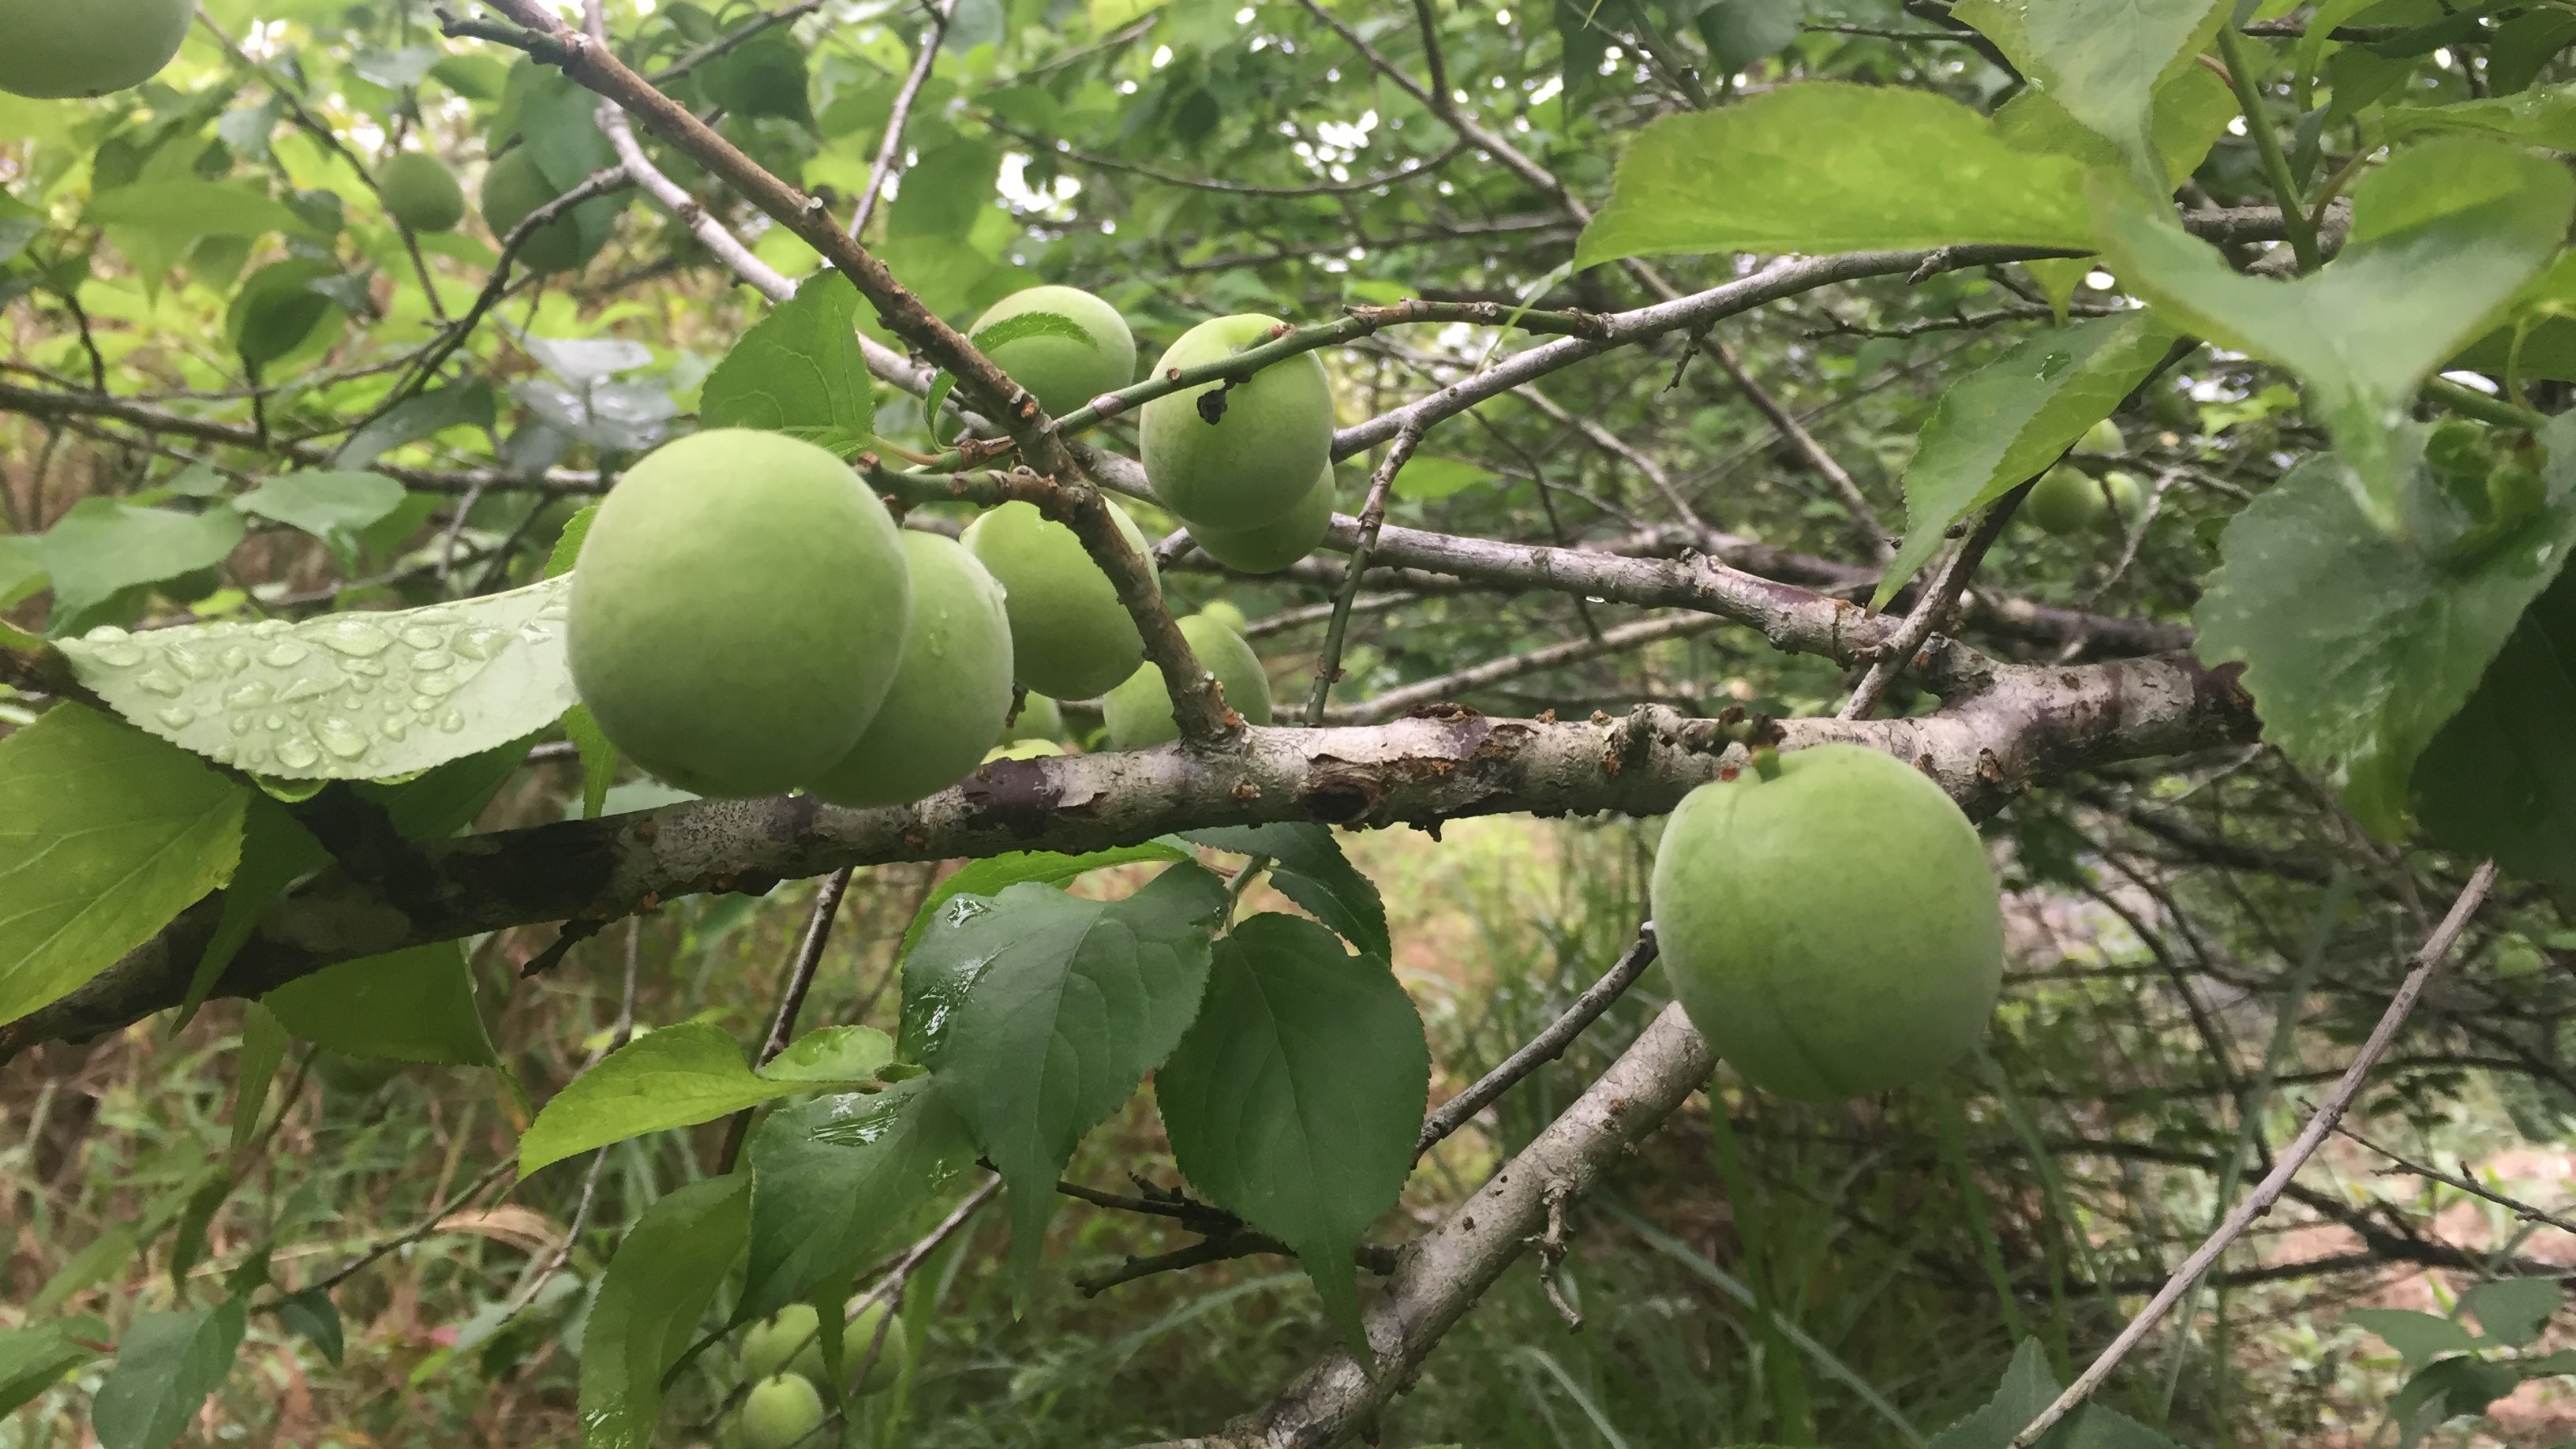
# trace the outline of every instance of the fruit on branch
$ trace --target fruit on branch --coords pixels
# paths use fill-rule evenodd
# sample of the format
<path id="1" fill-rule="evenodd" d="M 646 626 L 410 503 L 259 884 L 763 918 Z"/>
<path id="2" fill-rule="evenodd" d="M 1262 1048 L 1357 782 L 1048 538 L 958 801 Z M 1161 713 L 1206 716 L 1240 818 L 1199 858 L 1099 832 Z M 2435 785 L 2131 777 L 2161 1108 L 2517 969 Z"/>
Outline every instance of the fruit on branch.
<path id="1" fill-rule="evenodd" d="M 376 180 L 391 216 L 412 232 L 443 233 L 457 228 L 465 212 L 464 192 L 451 171 L 436 158 L 421 152 L 399 152 L 381 170 Z"/>
<path id="2" fill-rule="evenodd" d="M 813 1384 L 797 1374 L 781 1374 L 761 1380 L 750 1391 L 738 1412 L 736 1432 L 743 1449 L 786 1449 L 809 1440 L 822 1426 L 826 1416 L 822 1397 Z"/>
<path id="3" fill-rule="evenodd" d="M 2139 518 L 2144 501 L 2143 489 L 2135 476 L 2125 471 L 2113 470 L 2103 476 L 2101 484 L 2109 506 L 2112 522 L 2117 526 L 2133 525 Z"/>
<path id="4" fill-rule="evenodd" d="M 1222 623 L 1230 630 L 1238 635 L 1247 635 L 1248 621 L 1240 608 L 1229 600 L 1217 599 L 1206 603 L 1199 612 L 1204 616 Z"/>
<path id="5" fill-rule="evenodd" d="M 1118 684 L 1144 659 L 1142 638 L 1106 574 L 1095 563 L 1072 528 L 1048 519 L 1032 504 L 1012 501 L 985 513 L 965 530 L 961 541 L 1003 586 L 1018 680 L 1032 690 L 1061 699 L 1091 698 Z M 1148 541 L 1115 500 L 1104 500 L 1121 535 L 1154 572 Z"/>
<path id="6" fill-rule="evenodd" d="M 2079 469 L 2062 463 L 2042 476 L 2026 498 L 2020 510 L 2044 531 L 2061 536 L 2083 535 L 2101 527 L 2108 509 L 2103 485 Z"/>
<path id="7" fill-rule="evenodd" d="M 1249 530 L 1229 531 L 1192 526 L 1191 537 L 1215 561 L 1237 572 L 1259 575 L 1284 571 L 1314 552 L 1330 532 L 1336 499 L 1333 470 L 1329 465 L 1297 506 L 1274 521 Z"/>
<path id="8" fill-rule="evenodd" d="M 809 785 L 811 793 L 832 804 L 864 808 L 913 802 L 945 788 L 972 772 L 1000 739 L 1013 697 L 1013 655 L 1002 588 L 960 543 L 936 534 L 906 529 L 900 534 L 909 565 L 914 608 L 894 682 L 868 728 L 844 758 Z"/>
<path id="9" fill-rule="evenodd" d="M 741 1353 L 744 1377 L 758 1382 L 783 1374 L 801 1377 L 819 1388 L 827 1377 L 819 1334 L 819 1317 L 813 1305 L 796 1302 L 756 1324 L 744 1336 Z M 844 1326 L 843 1357 L 845 1368 L 854 1370 L 873 1345 L 882 1323 L 886 1338 L 865 1378 L 853 1391 L 860 1394 L 875 1393 L 893 1385 L 909 1359 L 912 1349 L 899 1321 L 887 1324 L 888 1304 L 871 1300 Z"/>
<path id="10" fill-rule="evenodd" d="M 1169 394 L 1144 404 L 1140 422 L 1143 466 L 1160 500 L 1190 524 L 1237 532 L 1267 525 L 1305 503 L 1319 473 L 1328 465 L 1334 422 L 1332 393 L 1323 366 L 1312 351 L 1287 357 L 1232 385 L 1210 383 Z M 1265 316 L 1246 314 L 1212 319 L 1182 335 L 1155 365 L 1154 375 L 1214 363 L 1268 340 L 1285 324 Z"/>
<path id="11" fill-rule="evenodd" d="M 1665 969 L 1685 1010 L 1716 1052 L 1753 1084 L 1791 1098 L 1827 1100 L 1875 1093 L 1927 1080 L 1974 1047 L 1993 1011 L 2001 981 L 2002 927 L 1998 888 L 1977 830 L 1936 783 L 1890 755 L 1852 745 L 1825 744 L 1785 754 L 1691 791 L 1669 819 L 1650 880 L 1653 915 Z"/>
<path id="12" fill-rule="evenodd" d="M 1265 667 L 1249 645 L 1225 623 L 1202 613 L 1179 620 L 1179 627 L 1199 659 L 1223 687 L 1226 703 L 1250 725 L 1267 727 L 1272 721 L 1272 702 Z M 1159 668 L 1150 662 L 1141 666 L 1102 700 L 1112 747 L 1124 750 L 1147 748 L 1177 739 L 1179 732 L 1171 699 Z"/>
<path id="13" fill-rule="evenodd" d="M 563 194 L 548 180 L 527 147 L 523 146 L 494 161 L 487 172 L 481 189 L 480 210 L 496 241 L 503 240 L 532 214 Z M 588 260 L 590 252 L 575 217 L 568 211 L 531 234 L 518 250 L 517 259 L 538 274 L 576 270 Z"/>
<path id="14" fill-rule="evenodd" d="M 1135 381 L 1137 353 L 1134 337 L 1120 312 L 1101 299 L 1077 288 L 1044 284 L 1020 291 L 995 304 L 973 322 L 970 337 L 1025 313 L 1052 313 L 1070 320 L 1088 334 L 1089 343 L 1053 333 L 1031 333 L 987 346 L 987 356 L 1036 397 L 1049 416 L 1062 416 L 1086 406 L 1095 396 L 1123 388 Z"/>
<path id="15" fill-rule="evenodd" d="M 891 1388 L 909 1364 L 913 1350 L 900 1319 L 889 1320 L 890 1305 L 882 1300 L 867 1303 L 846 1325 L 843 1337 L 845 1370 L 853 1371 L 875 1349 L 875 1357 L 865 1377 L 857 1382 L 852 1392 L 863 1396 Z M 883 1340 L 880 1346 L 878 1337 L 882 1325 Z"/>
<path id="16" fill-rule="evenodd" d="M 2106 417 L 2095 424 L 2074 447 L 2073 451 L 2080 455 L 2112 457 L 2121 456 L 2128 452 L 2125 437 L 2117 422 Z"/>
<path id="17" fill-rule="evenodd" d="M 176 56 L 196 9 L 191 0 L 0 0 L 0 90 L 39 100 L 95 96 L 139 85 L 159 72 Z"/>
<path id="18" fill-rule="evenodd" d="M 1060 706 L 1056 699 L 1032 692 L 1024 696 L 1018 714 L 1004 730 L 1002 738 L 1005 743 L 1033 740 L 1052 741 L 1063 734 L 1064 724 Z"/>
<path id="19" fill-rule="evenodd" d="M 873 719 L 896 677 L 913 608 L 904 544 L 884 505 L 839 458 L 814 444 L 772 433 L 722 428 L 693 435 L 656 450 L 624 475 L 599 506 L 573 575 L 566 645 L 575 686 L 605 735 L 644 770 L 703 796 L 750 796 L 807 784 L 846 756 Z"/>

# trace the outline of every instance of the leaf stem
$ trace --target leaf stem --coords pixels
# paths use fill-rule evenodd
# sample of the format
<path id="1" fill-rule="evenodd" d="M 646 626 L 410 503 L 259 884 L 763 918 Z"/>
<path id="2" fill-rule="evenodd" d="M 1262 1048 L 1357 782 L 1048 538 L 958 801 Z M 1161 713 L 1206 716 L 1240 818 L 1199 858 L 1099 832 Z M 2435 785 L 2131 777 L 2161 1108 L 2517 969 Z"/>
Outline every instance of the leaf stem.
<path id="1" fill-rule="evenodd" d="M 2316 270 L 2321 261 L 2316 227 L 2301 204 L 2300 192 L 2255 83 L 2240 34 L 2232 25 L 2220 28 L 2218 40 L 2230 84 L 2238 99 L 2248 130 L 2257 147 L 2264 173 L 2281 207 L 2284 227 L 2302 273 Z"/>

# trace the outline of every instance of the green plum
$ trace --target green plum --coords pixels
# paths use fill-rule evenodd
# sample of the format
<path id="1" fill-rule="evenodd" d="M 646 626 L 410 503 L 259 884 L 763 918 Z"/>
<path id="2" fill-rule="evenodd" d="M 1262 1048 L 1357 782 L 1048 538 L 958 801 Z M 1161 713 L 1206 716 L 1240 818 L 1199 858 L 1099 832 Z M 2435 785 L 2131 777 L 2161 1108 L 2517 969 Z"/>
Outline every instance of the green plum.
<path id="1" fill-rule="evenodd" d="M 902 533 L 913 596 L 912 620 L 894 682 L 869 727 L 843 759 L 811 783 L 809 792 L 835 805 L 867 807 L 909 803 L 942 790 L 972 772 L 1001 735 L 1013 698 L 1012 641 L 1002 588 L 959 542 L 936 534 L 907 529 Z"/>
<path id="2" fill-rule="evenodd" d="M 161 71 L 177 54 L 196 11 L 190 0 L 0 0 L 0 90 L 37 100 L 96 96 L 137 86 Z"/>
<path id="3" fill-rule="evenodd" d="M 2101 527 L 2107 508 L 2103 487 L 2079 469 L 2062 464 L 2048 471 L 2031 489 L 2020 511 L 2046 532 L 2061 536 L 2083 535 Z"/>
<path id="4" fill-rule="evenodd" d="M 1178 621 L 1182 632 L 1203 665 L 1217 676 L 1229 705 L 1251 725 L 1267 726 L 1272 720 L 1272 703 L 1266 671 L 1251 647 L 1225 623 L 1202 613 Z M 1103 699 L 1106 722 L 1113 747 L 1123 750 L 1143 749 L 1179 738 L 1170 697 L 1159 669 L 1149 662 L 1141 666 Z"/>
<path id="5" fill-rule="evenodd" d="M 379 172 L 377 180 L 389 212 L 406 228 L 420 233 L 443 233 L 456 229 L 465 213 L 465 196 L 453 173 L 436 158 L 421 152 L 398 152 Z"/>
<path id="6" fill-rule="evenodd" d="M 480 210 L 496 241 L 501 241 L 540 208 L 556 200 L 562 192 L 547 179 L 526 146 L 518 147 L 491 163 L 481 189 Z M 573 215 L 566 213 L 536 231 L 522 243 L 517 260 L 539 274 L 574 271 L 588 261 L 590 250 Z"/>
<path id="7" fill-rule="evenodd" d="M 1011 501 L 986 513 L 965 530 L 961 542 L 1003 586 L 1018 680 L 1031 689 L 1061 700 L 1095 697 L 1129 675 L 1143 658 L 1142 638 L 1111 584 L 1070 527 L 1046 519 L 1033 504 Z M 1118 530 L 1153 570 L 1149 543 L 1130 517 L 1113 501 L 1108 504 Z"/>
<path id="8" fill-rule="evenodd" d="M 1096 396 L 1123 388 L 1136 380 L 1137 343 L 1123 317 L 1105 301 L 1077 288 L 1046 284 L 1017 292 L 994 304 L 973 322 L 969 335 L 980 334 L 999 323 L 1032 312 L 1052 313 L 1070 319 L 1088 335 L 1088 343 L 1054 333 L 1035 333 L 995 344 L 986 349 L 993 361 L 1031 393 L 1051 416 L 1061 416 L 1086 406 Z"/>
<path id="9" fill-rule="evenodd" d="M 1274 363 L 1229 388 L 1212 382 L 1153 399 L 1141 409 L 1142 461 L 1159 500 L 1188 523 L 1236 533 L 1271 523 L 1304 503 L 1329 458 L 1335 422 L 1330 382 L 1317 355 L 1306 351 Z M 1284 324 L 1266 316 L 1245 313 L 1204 322 L 1177 340 L 1155 366 L 1154 375 L 1216 362 L 1265 341 Z"/>
<path id="10" fill-rule="evenodd" d="M 1336 499 L 1333 471 L 1328 465 L 1307 495 L 1294 509 L 1269 523 L 1238 532 L 1193 526 L 1190 534 L 1199 547 L 1218 562 L 1237 572 L 1258 575 L 1284 571 L 1313 553 L 1330 531 Z"/>

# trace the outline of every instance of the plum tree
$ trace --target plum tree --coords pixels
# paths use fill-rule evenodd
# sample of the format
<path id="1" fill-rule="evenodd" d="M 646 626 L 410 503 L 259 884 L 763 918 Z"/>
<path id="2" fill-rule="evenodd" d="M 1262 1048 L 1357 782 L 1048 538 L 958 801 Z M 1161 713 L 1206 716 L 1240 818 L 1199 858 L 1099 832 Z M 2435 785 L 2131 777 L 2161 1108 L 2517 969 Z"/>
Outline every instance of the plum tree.
<path id="1" fill-rule="evenodd" d="M 1328 464 L 1335 417 L 1330 386 L 1321 362 L 1311 351 L 1283 359 L 1232 385 L 1210 383 L 1154 398 L 1141 409 L 1142 462 L 1159 498 L 1188 523 L 1232 531 L 1254 529 L 1279 519 L 1306 499 L 1319 471 Z M 1266 340 L 1282 324 L 1267 315 L 1239 314 L 1205 321 L 1176 340 L 1155 366 L 1155 374 L 1217 362 Z"/>
<path id="2" fill-rule="evenodd" d="M 1115 591 L 1070 527 L 1046 519 L 1033 504 L 1011 501 L 984 514 L 964 531 L 961 541 L 1003 586 L 1018 680 L 1031 689 L 1063 700 L 1095 697 L 1132 673 L 1144 656 L 1142 638 Z M 1122 508 L 1110 501 L 1112 517 L 1128 544 L 1152 564 L 1148 541 Z"/>
<path id="3" fill-rule="evenodd" d="M 710 796 L 756 796 L 808 783 L 846 755 L 872 720 L 895 678 L 913 608 L 904 546 L 885 506 L 839 459 L 818 446 L 774 433 L 719 429 L 693 435 L 653 452 L 622 477 L 597 511 L 573 576 L 567 644 L 575 688 L 608 738 L 641 767 L 682 788 Z"/>
<path id="4" fill-rule="evenodd" d="M 540 208 L 557 199 L 561 191 L 550 182 L 525 146 L 501 156 L 488 168 L 481 188 L 480 209 L 496 240 L 504 238 Z M 565 213 L 536 231 L 523 242 L 517 258 L 536 273 L 573 271 L 588 261 L 589 249 L 573 216 Z"/>
<path id="5" fill-rule="evenodd" d="M 1018 714 L 1004 730 L 1002 738 L 1005 744 L 1028 740 L 1053 740 L 1061 736 L 1064 726 L 1060 705 L 1054 698 L 1032 692 L 1025 695 Z"/>
<path id="6" fill-rule="evenodd" d="M 737 1434 L 744 1449 L 786 1449 L 809 1440 L 822 1426 L 826 1417 L 823 1398 L 813 1383 L 799 1374 L 783 1373 L 763 1379 L 753 1386 L 738 1412 Z"/>
<path id="7" fill-rule="evenodd" d="M 1984 1030 L 2001 986 L 2002 924 L 1998 886 L 1975 828 L 1936 783 L 1890 755 L 1856 746 L 1829 743 L 1762 760 L 1734 777 L 1699 786 L 1675 809 L 1662 836 L 1651 880 L 1651 902 L 1663 960 L 1679 1001 L 1714 1049 L 1750 1082 L 1784 1096 L 1819 1101 L 1874 1093 L 1926 1080 L 1970 1049 Z"/>
<path id="8" fill-rule="evenodd" d="M 100 95 L 137 86 L 159 72 L 176 56 L 196 10 L 192 0 L 84 0 L 76 5 L 61 0 L 0 0 L 0 90 L 39 100 Z"/>
<path id="9" fill-rule="evenodd" d="M 999 323 L 1032 312 L 1053 313 L 1070 319 L 1088 333 L 1089 343 L 1050 333 L 1038 333 L 994 343 L 987 351 L 994 362 L 1035 396 L 1049 414 L 1059 416 L 1082 408 L 1095 396 L 1127 386 L 1135 380 L 1137 353 L 1134 337 L 1122 315 L 1102 299 L 1072 286 L 1044 285 L 1020 291 L 999 301 L 978 317 L 969 331 L 979 335 Z"/>
<path id="10" fill-rule="evenodd" d="M 1336 498 L 1333 471 L 1328 464 L 1312 487 L 1293 509 L 1270 522 L 1247 530 L 1231 531 L 1192 526 L 1191 537 L 1211 558 L 1233 570 L 1249 574 L 1270 574 L 1289 568 L 1312 553 L 1330 532 Z"/>
<path id="11" fill-rule="evenodd" d="M 1266 671 L 1251 647 L 1223 622 L 1202 613 L 1179 620 L 1180 629 L 1202 663 L 1218 678 L 1229 705 L 1251 725 L 1266 726 L 1272 721 L 1272 703 Z M 1141 666 L 1103 699 L 1104 712 L 1111 742 L 1118 749 L 1144 749 L 1179 738 L 1171 698 L 1158 668 L 1149 663 Z"/>
<path id="12" fill-rule="evenodd" d="M 417 233 L 443 233 L 457 228 L 465 212 L 464 192 L 451 171 L 436 158 L 421 152 L 400 152 L 385 164 L 376 178 L 389 212 L 404 226 Z"/>
<path id="13" fill-rule="evenodd" d="M 1013 698 L 1013 646 L 1001 585 L 960 543 L 936 534 L 907 529 L 902 532 L 913 596 L 911 621 L 894 681 L 866 731 L 846 755 L 807 787 L 814 795 L 836 805 L 863 807 L 907 803 L 937 792 L 971 772 L 1000 738 Z"/>
<path id="14" fill-rule="evenodd" d="M 2079 469 L 2063 463 L 2042 476 L 2025 500 L 2021 511 L 2042 529 L 2054 535 L 2067 536 L 2089 533 L 2101 525 L 2107 512 L 2103 486 Z"/>

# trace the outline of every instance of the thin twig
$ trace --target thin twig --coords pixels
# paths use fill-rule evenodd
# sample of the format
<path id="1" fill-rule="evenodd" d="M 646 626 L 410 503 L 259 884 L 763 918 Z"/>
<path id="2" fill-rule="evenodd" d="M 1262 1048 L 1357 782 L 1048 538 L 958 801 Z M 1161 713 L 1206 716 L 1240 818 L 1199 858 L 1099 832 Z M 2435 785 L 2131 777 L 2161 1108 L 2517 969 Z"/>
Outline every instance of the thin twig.
<path id="1" fill-rule="evenodd" d="M 851 882 L 853 871 L 846 867 L 832 873 L 822 883 L 802 941 L 781 990 L 780 999 L 754 1065 L 766 1065 L 783 1051 L 795 1032 L 797 1022 L 827 946 L 837 914 Z M 752 1108 L 735 1113 L 729 1121 L 715 1171 L 719 1176 L 734 1170 L 753 1114 Z"/>
<path id="2" fill-rule="evenodd" d="M 2542 1224 L 2576 1235 L 2576 1221 L 2550 1213 L 2533 1205 L 2491 1190 L 2464 1175 L 2455 1175 L 2411 1160 L 2362 1136 L 2348 1127 L 2338 1123 L 2334 1131 L 2387 1160 L 2394 1166 L 2381 1172 L 2400 1172 L 2443 1184 L 2507 1209 L 2522 1221 Z"/>
<path id="3" fill-rule="evenodd" d="M 1393 482 L 1418 445 L 1428 424 L 1409 425 L 1397 433 L 1374 475 L 1359 518 L 1359 537 L 1351 556 L 1317 668 L 1316 681 L 1303 717 L 1307 729 L 1319 727 L 1323 719 L 1332 687 L 1341 672 L 1340 664 L 1347 637 L 1351 611 L 1379 538 Z"/>
<path id="4" fill-rule="evenodd" d="M 2067 1389 L 2014 1437 L 2007 1449 L 2028 1449 L 2088 1398 L 2198 1280 L 2257 1219 L 2266 1213 L 2342 1118 L 2414 1008 L 2428 982 L 2444 962 L 2493 886 L 2498 871 L 2492 861 L 2479 866 L 2426 942 L 2380 1018 L 2328 1096 L 2261 1182 L 2183 1263 L 2120 1334 Z"/>
<path id="5" fill-rule="evenodd" d="M 1974 530 L 1944 564 L 1932 583 L 1924 588 L 1907 620 L 1872 664 L 1836 718 L 1850 720 L 1864 719 L 1877 708 L 1889 687 L 1938 628 L 1988 550 L 1999 537 L 2030 486 L 2026 484 L 1998 500 L 1981 515 Z"/>
<path id="6" fill-rule="evenodd" d="M 1479 1080 L 1431 1113 L 1421 1128 L 1415 1155 L 1417 1160 L 1542 1065 L 1559 1057 L 1591 1023 L 1603 1015 L 1657 959 L 1658 945 L 1651 921 L 1642 926 L 1634 943 L 1599 981 L 1580 995 L 1564 1014 Z"/>
<path id="7" fill-rule="evenodd" d="M 853 237 L 863 234 L 886 184 L 896 176 L 913 103 L 931 73 L 958 0 L 941 0 L 929 8 L 929 21 L 915 62 L 894 99 L 885 133 L 864 188 L 856 204 L 848 230 Z"/>

